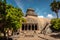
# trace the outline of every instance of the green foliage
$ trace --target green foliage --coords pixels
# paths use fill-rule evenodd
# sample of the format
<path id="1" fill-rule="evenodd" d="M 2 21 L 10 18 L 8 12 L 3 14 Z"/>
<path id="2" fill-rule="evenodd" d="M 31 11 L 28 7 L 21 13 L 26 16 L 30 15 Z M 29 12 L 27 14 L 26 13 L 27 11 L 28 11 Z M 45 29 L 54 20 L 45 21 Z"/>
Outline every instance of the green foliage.
<path id="1" fill-rule="evenodd" d="M 52 19 L 51 22 L 52 25 L 50 26 L 57 30 L 59 30 L 60 28 L 60 19 Z"/>
<path id="2" fill-rule="evenodd" d="M 7 8 L 6 11 L 7 15 L 6 13 L 6 25 L 8 26 L 5 27 L 11 27 L 16 30 L 17 29 L 21 27 L 22 26 L 22 22 L 20 22 L 21 18 L 22 18 L 23 14 L 22 10 L 18 8 L 14 8 L 13 6 L 9 5 L 7 5 L 6 8 Z M 8 24 L 9 25 L 7 25 L 7 24 Z"/>
<path id="3" fill-rule="evenodd" d="M 27 22 L 25 18 L 24 20 L 23 16 L 22 18 L 20 18 L 22 22 Z"/>

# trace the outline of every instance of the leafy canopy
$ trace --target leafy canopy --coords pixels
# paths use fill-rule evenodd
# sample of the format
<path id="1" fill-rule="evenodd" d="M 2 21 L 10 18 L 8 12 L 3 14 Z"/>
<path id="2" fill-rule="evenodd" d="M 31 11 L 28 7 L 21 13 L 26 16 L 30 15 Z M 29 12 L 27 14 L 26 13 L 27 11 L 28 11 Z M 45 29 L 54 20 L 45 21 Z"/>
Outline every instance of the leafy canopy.
<path id="1" fill-rule="evenodd" d="M 60 9 L 60 1 L 58 1 L 54 0 L 50 5 L 52 11 L 56 13 L 57 18 L 59 18 L 58 13 Z"/>
<path id="2" fill-rule="evenodd" d="M 21 9 L 13 7 L 14 6 L 8 5 L 5 7 L 7 8 L 6 11 L 7 15 L 6 13 L 6 25 L 8 26 L 5 27 L 10 27 L 11 28 L 12 26 L 13 29 L 17 29 L 21 27 L 22 25 L 22 19 L 21 19 L 23 15 L 23 13 Z M 9 25 L 7 25 L 7 24 L 8 24 Z"/>

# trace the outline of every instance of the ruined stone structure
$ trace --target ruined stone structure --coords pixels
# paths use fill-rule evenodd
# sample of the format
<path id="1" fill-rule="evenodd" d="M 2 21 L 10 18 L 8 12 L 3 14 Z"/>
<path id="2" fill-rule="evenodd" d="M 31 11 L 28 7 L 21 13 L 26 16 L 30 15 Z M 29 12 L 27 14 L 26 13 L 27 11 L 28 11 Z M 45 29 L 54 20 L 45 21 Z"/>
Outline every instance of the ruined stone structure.
<path id="1" fill-rule="evenodd" d="M 50 19 L 44 18 L 38 18 L 38 15 L 35 14 L 35 10 L 34 10 L 30 8 L 28 10 L 27 8 L 26 14 L 24 18 L 25 20 L 26 18 L 26 22 L 24 22 L 23 21 L 22 26 L 20 30 L 20 34 L 18 36 L 16 35 L 12 37 L 13 39 L 14 40 L 52 40 L 54 39 L 50 37 L 46 35 L 47 36 L 43 35 L 46 34 L 51 33 L 51 31 L 49 27 L 50 25 Z"/>
<path id="2" fill-rule="evenodd" d="M 26 18 L 26 22 L 22 23 L 22 27 L 20 32 L 22 32 L 22 31 L 26 33 L 28 32 L 29 33 L 33 31 L 33 32 L 40 33 L 42 30 L 43 29 L 47 27 L 50 23 L 50 19 L 44 18 L 38 18 L 38 15 L 35 14 L 35 10 L 31 8 L 29 8 L 28 10 L 27 8 L 26 14 L 24 18 L 25 20 Z"/>

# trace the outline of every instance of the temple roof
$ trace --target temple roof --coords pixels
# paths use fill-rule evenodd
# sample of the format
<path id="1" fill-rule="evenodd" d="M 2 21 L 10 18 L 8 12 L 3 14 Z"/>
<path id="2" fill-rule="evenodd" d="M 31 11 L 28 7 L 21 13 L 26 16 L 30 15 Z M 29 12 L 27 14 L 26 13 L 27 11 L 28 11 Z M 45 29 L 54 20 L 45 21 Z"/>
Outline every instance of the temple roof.
<path id="1" fill-rule="evenodd" d="M 27 11 L 36 11 L 32 8 L 28 8 Z"/>
<path id="2" fill-rule="evenodd" d="M 36 13 L 35 15 L 35 10 L 31 8 L 28 8 L 26 12 L 26 16 L 36 16 L 37 17 Z"/>

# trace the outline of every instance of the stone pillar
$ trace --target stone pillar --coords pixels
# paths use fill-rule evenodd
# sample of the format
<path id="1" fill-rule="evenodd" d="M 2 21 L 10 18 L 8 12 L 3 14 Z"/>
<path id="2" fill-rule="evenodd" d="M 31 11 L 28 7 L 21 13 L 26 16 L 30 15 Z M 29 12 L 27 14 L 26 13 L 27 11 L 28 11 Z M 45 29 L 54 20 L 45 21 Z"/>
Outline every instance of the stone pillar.
<path id="1" fill-rule="evenodd" d="M 34 24 L 34 33 L 36 33 L 35 26 L 37 24 Z"/>
<path id="2" fill-rule="evenodd" d="M 39 30 L 38 23 L 37 25 L 37 30 Z"/>
<path id="3" fill-rule="evenodd" d="M 34 32 L 35 30 L 35 23 L 34 25 Z"/>
<path id="4" fill-rule="evenodd" d="M 32 30 L 32 23 L 31 25 L 30 23 L 31 27 L 30 29 Z"/>

